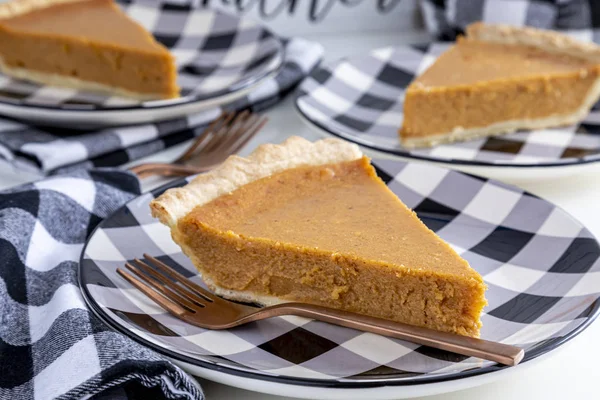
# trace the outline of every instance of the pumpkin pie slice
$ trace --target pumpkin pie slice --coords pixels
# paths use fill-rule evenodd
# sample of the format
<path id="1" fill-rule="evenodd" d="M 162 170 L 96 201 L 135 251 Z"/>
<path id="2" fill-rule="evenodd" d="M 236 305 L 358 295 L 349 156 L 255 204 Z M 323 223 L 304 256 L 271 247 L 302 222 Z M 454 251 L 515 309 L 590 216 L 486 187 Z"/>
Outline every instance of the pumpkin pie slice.
<path id="1" fill-rule="evenodd" d="M 401 143 L 406 147 L 419 147 L 513 132 L 520 129 L 538 129 L 573 124 L 583 119 L 600 96 L 600 46 L 590 43 L 581 42 L 559 33 L 535 29 L 476 23 L 466 28 L 466 37 L 459 37 L 456 43 L 445 52 L 420 76 L 409 85 L 405 94 L 403 124 L 400 131 Z"/>
<path id="2" fill-rule="evenodd" d="M 446 243 L 427 227 L 388 188 L 356 145 L 336 139 L 326 139 L 313 143 L 293 136 L 282 145 L 262 145 L 247 158 L 231 157 L 217 169 L 197 177 L 186 186 L 169 190 L 151 202 L 151 213 L 171 229 L 173 239 L 196 266 L 205 282 L 215 293 L 229 299 L 268 305 L 289 301 L 312 303 L 453 333 L 475 337 L 479 335 L 481 310 L 486 303 L 484 296 L 486 287 L 480 275 Z"/>
<path id="3" fill-rule="evenodd" d="M 0 70 L 6 75 L 43 84 L 107 93 L 140 100 L 175 98 L 179 95 L 174 58 L 164 46 L 157 42 L 149 32 L 122 12 L 112 0 L 14 0 L 0 5 Z"/>

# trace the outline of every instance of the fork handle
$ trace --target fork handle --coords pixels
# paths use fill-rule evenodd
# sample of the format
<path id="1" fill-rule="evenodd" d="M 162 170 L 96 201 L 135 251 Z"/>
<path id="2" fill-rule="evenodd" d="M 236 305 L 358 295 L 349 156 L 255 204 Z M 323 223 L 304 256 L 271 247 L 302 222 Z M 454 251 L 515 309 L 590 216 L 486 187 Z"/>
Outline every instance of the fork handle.
<path id="1" fill-rule="evenodd" d="M 129 168 L 128 170 L 136 175 L 141 179 L 151 176 L 164 176 L 173 177 L 188 176 L 203 172 L 203 169 L 188 166 L 162 163 L 147 163 L 141 164 Z"/>
<path id="2" fill-rule="evenodd" d="M 476 357 L 511 366 L 517 365 L 522 359 L 524 355 L 523 349 L 515 346 L 433 330 L 392 321 L 310 304 L 296 303 L 284 303 L 264 309 L 272 316 L 279 315 L 294 315 L 309 318 L 363 331 L 377 334 L 456 353 L 463 355 Z"/>

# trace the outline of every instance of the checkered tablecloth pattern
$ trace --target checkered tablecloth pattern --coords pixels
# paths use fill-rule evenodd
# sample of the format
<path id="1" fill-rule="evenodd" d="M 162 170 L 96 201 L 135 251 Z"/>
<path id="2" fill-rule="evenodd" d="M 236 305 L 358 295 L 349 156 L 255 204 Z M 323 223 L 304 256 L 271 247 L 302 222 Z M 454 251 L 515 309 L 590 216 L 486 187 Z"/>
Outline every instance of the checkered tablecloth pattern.
<path id="1" fill-rule="evenodd" d="M 211 331 L 188 325 L 167 314 L 132 288 L 115 273 L 116 269 L 145 251 L 178 268 L 184 274 L 201 284 L 192 265 L 170 238 L 169 230 L 149 215 L 148 203 L 164 189 L 139 197 L 99 226 L 85 249 L 82 264 L 82 283 L 94 309 L 115 327 L 128 335 L 144 339 L 154 349 L 208 368 L 225 367 L 255 378 L 302 384 L 360 387 L 440 380 L 492 371 L 501 368 L 493 363 L 456 355 L 404 342 L 297 317 L 273 318 L 226 331 Z M 435 167 L 389 160 L 380 160 L 375 163 L 382 179 L 427 225 L 448 242 L 482 274 L 489 287 L 487 294 L 489 304 L 482 318 L 484 325 L 481 333 L 483 338 L 521 346 L 525 349 L 527 361 L 546 352 L 571 337 L 598 314 L 600 291 L 600 247 L 587 229 L 556 206 L 512 186 Z"/>
<path id="2" fill-rule="evenodd" d="M 197 385 L 186 373 L 151 350 L 113 331 L 90 312 L 82 296 L 78 283 L 78 262 L 86 239 L 99 222 L 128 201 L 140 194 L 139 181 L 129 173 L 116 170 L 97 169 L 92 171 L 83 171 L 51 178 L 0 192 L 0 399 L 22 400 L 73 399 L 116 400 L 139 399 L 201 400 L 203 396 Z"/>
<path id="3" fill-rule="evenodd" d="M 65 88 L 52 87 L 16 80 L 0 75 L 0 102 L 23 106 L 39 106 L 61 110 L 95 110 L 163 107 L 169 104 L 183 104 L 223 95 L 245 87 L 276 71 L 283 59 L 283 41 L 265 27 L 247 18 L 240 18 L 215 10 L 197 7 L 192 3 L 168 1 L 120 0 L 119 4 L 129 16 L 138 22 L 154 35 L 156 39 L 168 48 L 175 57 L 178 71 L 178 83 L 181 88 L 181 99 L 139 102 L 129 99 L 92 93 Z"/>
<path id="4" fill-rule="evenodd" d="M 340 137 L 374 149 L 405 157 L 457 164 L 501 166 L 543 166 L 576 164 L 600 160 L 600 112 L 594 109 L 581 124 L 566 127 L 518 132 L 511 134 L 411 150 L 403 148 L 400 143 L 398 133 L 403 117 L 403 102 L 405 90 L 412 80 L 430 66 L 452 43 L 437 42 L 424 46 L 403 46 L 378 49 L 367 55 L 352 57 L 327 65 L 318 66 L 301 84 L 296 104 L 302 115 L 321 129 Z"/>

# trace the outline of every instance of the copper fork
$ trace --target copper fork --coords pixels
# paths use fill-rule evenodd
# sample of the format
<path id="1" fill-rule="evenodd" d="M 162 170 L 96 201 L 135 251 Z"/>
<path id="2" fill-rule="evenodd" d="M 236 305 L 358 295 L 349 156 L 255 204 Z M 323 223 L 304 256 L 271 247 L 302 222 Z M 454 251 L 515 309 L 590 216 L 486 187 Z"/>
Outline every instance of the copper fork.
<path id="1" fill-rule="evenodd" d="M 284 303 L 268 307 L 258 308 L 232 302 L 219 297 L 188 279 L 164 263 L 148 254 L 144 254 L 145 262 L 138 259 L 124 265 L 132 274 L 118 267 L 117 272 L 130 283 L 167 311 L 183 321 L 203 328 L 216 330 L 227 329 L 251 322 L 276 316 L 289 315 L 301 316 L 367 332 L 374 333 L 460 354 L 484 359 L 511 366 L 518 364 L 524 356 L 524 351 L 520 347 L 437 331 L 382 319 L 311 304 L 297 303 Z"/>
<path id="2" fill-rule="evenodd" d="M 165 176 L 187 176 L 207 171 L 222 163 L 227 157 L 238 152 L 267 122 L 267 118 L 246 110 L 241 112 L 225 112 L 208 126 L 200 136 L 196 138 L 188 149 L 178 159 L 171 163 L 147 163 L 134 166 L 128 169 L 140 178 L 156 175 Z"/>

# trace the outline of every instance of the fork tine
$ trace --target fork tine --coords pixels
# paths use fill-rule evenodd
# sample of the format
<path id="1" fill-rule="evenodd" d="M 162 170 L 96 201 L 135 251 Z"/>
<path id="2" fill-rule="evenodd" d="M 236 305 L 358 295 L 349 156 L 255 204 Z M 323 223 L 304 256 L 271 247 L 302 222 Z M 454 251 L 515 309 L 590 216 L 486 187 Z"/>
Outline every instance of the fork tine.
<path id="1" fill-rule="evenodd" d="M 227 126 L 221 126 L 218 131 L 213 132 L 209 135 L 209 139 L 206 142 L 202 148 L 202 152 L 203 154 L 207 154 L 211 152 L 214 147 L 218 145 L 221 141 L 224 135 L 224 132 L 228 131 L 227 130 Z"/>
<path id="2" fill-rule="evenodd" d="M 143 268 L 144 273 L 137 267 L 129 263 L 125 263 L 125 267 L 130 271 L 134 273 L 137 277 L 172 301 L 185 308 L 191 311 L 198 307 L 194 303 L 171 288 L 171 286 L 165 284 L 160 278 L 156 279 L 156 273 L 154 274 L 150 273 L 147 269 Z M 169 287 L 168 289 L 164 286 L 160 285 L 157 281 L 159 281 Z M 152 274 L 152 278 L 148 276 Z M 203 308 L 203 305 L 199 306 Z"/>
<path id="3" fill-rule="evenodd" d="M 236 129 L 237 126 L 242 125 L 246 122 L 248 118 L 252 117 L 252 113 L 248 110 L 246 109 L 239 113 L 238 118 L 235 119 L 229 126 L 229 132 L 235 129 Z"/>
<path id="4" fill-rule="evenodd" d="M 228 111 L 224 111 L 221 116 L 211 123 L 201 134 L 180 159 L 181 162 L 193 157 L 195 153 L 202 144 L 203 146 L 203 150 L 206 151 L 207 147 L 210 147 L 212 142 L 219 141 L 220 132 L 228 126 L 236 115 L 236 112 Z"/>
<path id="5" fill-rule="evenodd" d="M 201 164 L 195 163 L 195 172 L 206 171 L 211 169 L 219 165 L 228 157 L 233 154 L 235 154 L 249 142 L 264 126 L 268 121 L 268 117 L 263 117 L 257 120 L 254 118 L 250 124 L 245 125 L 250 126 L 246 131 L 240 130 L 240 132 L 230 136 L 229 140 L 225 141 L 216 149 L 202 155 Z"/>
<path id="6" fill-rule="evenodd" d="M 249 111 L 245 110 L 237 115 L 228 125 L 222 126 L 216 134 L 218 136 L 218 140 L 213 140 L 211 144 L 204 146 L 203 151 L 206 153 L 210 153 L 216 151 L 224 141 L 227 141 L 230 135 L 230 132 L 236 127 L 244 122 L 249 115 Z"/>
<path id="7" fill-rule="evenodd" d="M 268 117 L 264 117 L 260 118 L 257 118 L 256 122 L 250 125 L 246 131 L 240 137 L 234 144 L 230 151 L 232 154 L 237 152 L 246 145 L 248 141 L 252 139 L 265 125 L 268 121 Z"/>
<path id="8" fill-rule="evenodd" d="M 215 154 L 216 152 L 223 153 L 227 149 L 231 148 L 233 143 L 235 143 L 239 137 L 245 133 L 249 124 L 252 124 L 255 119 L 258 118 L 255 114 L 248 113 L 246 118 L 234 126 L 233 125 L 227 134 L 226 139 L 222 141 L 218 147 L 214 149 Z"/>
<path id="9" fill-rule="evenodd" d="M 181 297 L 188 303 L 187 306 L 194 308 L 195 306 L 206 307 L 202 302 L 205 299 L 188 290 L 176 284 L 173 280 L 169 279 L 144 262 L 136 258 L 134 261 L 139 269 L 156 280 L 160 282 Z M 130 265 L 125 265 L 130 269 Z"/>
<path id="10" fill-rule="evenodd" d="M 168 298 L 162 295 L 158 292 L 154 290 L 149 286 L 127 272 L 117 267 L 117 273 L 130 283 L 131 285 L 135 287 L 143 293 L 149 298 L 163 308 L 169 312 L 180 317 L 184 315 L 188 311 L 179 305 Z"/>
<path id="11" fill-rule="evenodd" d="M 268 117 L 259 117 L 258 115 L 252 114 L 245 122 L 243 126 L 235 132 L 230 133 L 228 140 L 223 142 L 219 148 L 207 155 L 203 160 L 208 165 L 215 166 L 219 164 L 231 154 L 235 154 L 257 133 L 261 130 L 268 121 Z"/>
<path id="12" fill-rule="evenodd" d="M 231 119 L 234 115 L 234 113 L 226 111 L 223 111 L 220 116 L 210 123 L 204 131 L 196 138 L 192 144 L 184 153 L 178 160 L 182 161 L 186 160 L 192 156 L 196 150 L 212 132 L 218 130 L 224 125 L 228 124 Z"/>
<path id="13" fill-rule="evenodd" d="M 169 276 L 189 289 L 196 292 L 196 294 L 203 297 L 207 301 L 211 302 L 222 301 L 221 299 L 205 289 L 191 281 L 187 278 L 176 271 L 163 262 L 148 254 L 144 253 L 144 258 L 150 261 L 159 269 L 166 275 Z"/>

